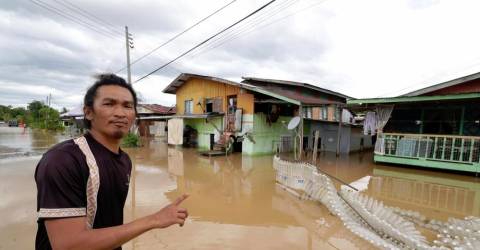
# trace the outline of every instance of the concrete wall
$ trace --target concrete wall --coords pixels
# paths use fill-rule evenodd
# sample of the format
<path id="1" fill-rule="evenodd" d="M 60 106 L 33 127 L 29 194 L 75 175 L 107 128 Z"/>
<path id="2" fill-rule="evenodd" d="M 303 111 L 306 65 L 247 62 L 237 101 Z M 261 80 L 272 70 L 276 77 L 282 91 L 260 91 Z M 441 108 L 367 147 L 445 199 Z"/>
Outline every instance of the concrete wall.
<path id="1" fill-rule="evenodd" d="M 215 141 L 219 140 L 220 133 L 213 127 L 212 122 L 218 129 L 223 130 L 223 117 L 216 117 L 211 119 L 208 123 L 205 118 L 194 118 L 196 119 L 188 118 L 183 120 L 186 127 L 188 125 L 197 130 L 198 134 L 197 141 L 197 146 L 199 149 L 206 150 L 210 149 L 210 134 L 215 134 Z"/>

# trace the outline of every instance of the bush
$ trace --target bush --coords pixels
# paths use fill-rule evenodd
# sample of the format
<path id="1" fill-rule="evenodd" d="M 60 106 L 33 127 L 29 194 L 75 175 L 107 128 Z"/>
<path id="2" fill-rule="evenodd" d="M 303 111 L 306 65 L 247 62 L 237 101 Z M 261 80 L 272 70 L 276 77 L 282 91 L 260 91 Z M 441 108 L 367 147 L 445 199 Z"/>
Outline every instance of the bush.
<path id="1" fill-rule="evenodd" d="M 125 147 L 139 147 L 140 145 L 140 137 L 137 135 L 129 132 L 122 140 L 122 146 Z"/>

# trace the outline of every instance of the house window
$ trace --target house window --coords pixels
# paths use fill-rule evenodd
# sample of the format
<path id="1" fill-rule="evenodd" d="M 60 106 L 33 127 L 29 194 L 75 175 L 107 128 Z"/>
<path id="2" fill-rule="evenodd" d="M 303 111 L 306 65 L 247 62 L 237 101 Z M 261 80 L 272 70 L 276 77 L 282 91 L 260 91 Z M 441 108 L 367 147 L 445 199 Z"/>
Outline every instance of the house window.
<path id="1" fill-rule="evenodd" d="M 213 112 L 214 103 L 214 99 L 207 99 L 206 102 L 206 108 L 205 112 L 208 113 Z"/>
<path id="2" fill-rule="evenodd" d="M 328 106 L 324 105 L 326 106 L 322 106 L 321 109 L 321 119 L 323 120 L 327 120 L 328 118 Z"/>
<path id="3" fill-rule="evenodd" d="M 333 117 L 334 121 L 339 121 L 339 109 L 337 105 L 333 105 L 334 112 L 333 113 Z"/>
<path id="4" fill-rule="evenodd" d="M 234 114 L 237 108 L 237 97 L 235 96 L 228 96 L 228 110 L 227 108 L 228 114 Z"/>
<path id="5" fill-rule="evenodd" d="M 303 118 L 310 118 L 311 120 L 312 116 L 312 107 L 303 107 Z"/>
<path id="6" fill-rule="evenodd" d="M 192 114 L 193 112 L 193 100 L 186 100 L 185 103 L 184 111 L 186 111 L 183 113 L 188 114 Z"/>

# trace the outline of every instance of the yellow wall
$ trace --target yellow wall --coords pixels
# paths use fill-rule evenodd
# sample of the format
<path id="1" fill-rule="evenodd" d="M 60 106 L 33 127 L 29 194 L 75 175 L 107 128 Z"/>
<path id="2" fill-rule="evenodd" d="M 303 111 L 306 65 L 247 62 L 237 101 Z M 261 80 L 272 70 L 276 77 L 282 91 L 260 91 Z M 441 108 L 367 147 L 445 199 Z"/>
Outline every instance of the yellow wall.
<path id="1" fill-rule="evenodd" d="M 226 112 L 227 108 L 227 97 L 231 95 L 237 95 L 237 108 L 242 108 L 244 114 L 253 114 L 253 94 L 241 93 L 240 88 L 238 87 L 223 83 L 197 78 L 192 78 L 185 83 L 177 90 L 176 95 L 177 114 L 184 114 L 185 110 L 185 100 L 193 100 L 193 114 L 202 114 L 204 113 L 201 107 L 197 104 L 200 100 L 204 109 L 206 107 L 204 99 L 217 98 L 222 98 L 222 112 Z"/>
<path id="2" fill-rule="evenodd" d="M 237 107 L 243 109 L 243 114 L 253 114 L 254 112 L 254 94 L 244 93 L 243 94 L 239 94 L 237 97 Z"/>

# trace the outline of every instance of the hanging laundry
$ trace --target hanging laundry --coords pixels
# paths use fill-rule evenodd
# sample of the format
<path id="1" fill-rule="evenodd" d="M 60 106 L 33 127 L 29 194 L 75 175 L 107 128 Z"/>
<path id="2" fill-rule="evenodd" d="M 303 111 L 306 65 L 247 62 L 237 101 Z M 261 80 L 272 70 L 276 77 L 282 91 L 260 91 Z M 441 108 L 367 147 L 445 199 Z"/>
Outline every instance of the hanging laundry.
<path id="1" fill-rule="evenodd" d="M 175 118 L 168 120 L 168 144 L 173 145 L 182 145 L 183 143 L 183 136 L 184 124 L 183 119 Z"/>
<path id="2" fill-rule="evenodd" d="M 375 135 L 376 133 L 377 120 L 375 112 L 367 112 L 365 116 L 364 123 L 364 127 L 363 125 L 364 131 L 364 135 Z"/>

